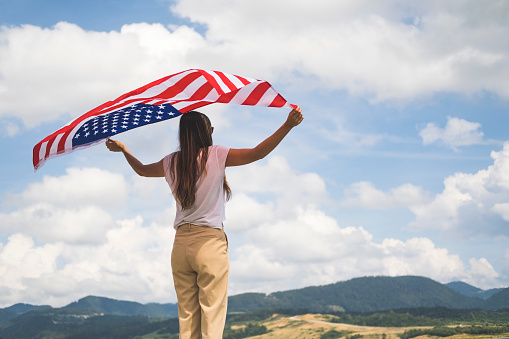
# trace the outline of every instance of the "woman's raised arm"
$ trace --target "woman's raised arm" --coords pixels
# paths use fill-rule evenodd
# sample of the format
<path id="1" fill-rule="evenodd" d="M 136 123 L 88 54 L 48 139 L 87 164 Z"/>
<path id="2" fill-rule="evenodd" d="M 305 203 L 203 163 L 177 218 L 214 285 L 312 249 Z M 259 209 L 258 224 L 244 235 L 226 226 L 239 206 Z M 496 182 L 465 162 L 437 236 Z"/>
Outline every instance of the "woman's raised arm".
<path id="1" fill-rule="evenodd" d="M 300 124 L 303 120 L 302 109 L 298 107 L 289 113 L 288 117 L 284 124 L 272 135 L 266 139 L 254 148 L 248 149 L 230 149 L 226 161 L 226 167 L 237 166 L 248 164 L 263 158 L 273 151 L 289 132 L 294 127 Z"/>
<path id="2" fill-rule="evenodd" d="M 163 164 L 163 159 L 155 163 L 144 165 L 136 158 L 132 155 L 124 144 L 119 141 L 107 138 L 106 145 L 109 150 L 113 152 L 122 152 L 124 155 L 127 161 L 132 168 L 138 175 L 146 177 L 163 177 L 165 176 Z"/>

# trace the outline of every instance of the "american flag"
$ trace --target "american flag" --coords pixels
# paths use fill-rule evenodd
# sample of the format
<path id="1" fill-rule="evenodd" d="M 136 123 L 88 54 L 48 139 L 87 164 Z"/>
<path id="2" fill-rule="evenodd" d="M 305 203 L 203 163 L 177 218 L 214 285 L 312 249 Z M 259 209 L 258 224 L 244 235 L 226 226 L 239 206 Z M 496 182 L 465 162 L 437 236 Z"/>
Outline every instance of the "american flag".
<path id="1" fill-rule="evenodd" d="M 191 69 L 164 77 L 123 95 L 114 100 L 103 104 L 82 115 L 40 141 L 33 149 L 33 164 L 35 170 L 39 169 L 48 159 L 69 153 L 78 149 L 96 144 L 113 135 L 135 128 L 173 118 L 197 108 L 214 103 L 233 103 L 243 105 L 296 108 L 296 106 L 288 103 L 280 94 L 276 92 L 268 82 L 217 71 L 209 71 L 198 69 Z"/>

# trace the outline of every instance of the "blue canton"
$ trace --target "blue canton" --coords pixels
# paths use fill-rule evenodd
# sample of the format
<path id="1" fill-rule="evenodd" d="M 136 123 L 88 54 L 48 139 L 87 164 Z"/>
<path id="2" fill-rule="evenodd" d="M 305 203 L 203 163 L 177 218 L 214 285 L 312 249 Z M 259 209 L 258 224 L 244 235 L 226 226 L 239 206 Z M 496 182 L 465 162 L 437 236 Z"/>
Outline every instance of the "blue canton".
<path id="1" fill-rule="evenodd" d="M 86 145 L 128 130 L 164 120 L 171 119 L 182 114 L 170 104 L 164 104 L 155 106 L 148 104 L 139 103 L 109 113 L 97 116 L 89 120 L 79 128 L 73 137 L 72 142 L 73 147 L 77 146 Z"/>

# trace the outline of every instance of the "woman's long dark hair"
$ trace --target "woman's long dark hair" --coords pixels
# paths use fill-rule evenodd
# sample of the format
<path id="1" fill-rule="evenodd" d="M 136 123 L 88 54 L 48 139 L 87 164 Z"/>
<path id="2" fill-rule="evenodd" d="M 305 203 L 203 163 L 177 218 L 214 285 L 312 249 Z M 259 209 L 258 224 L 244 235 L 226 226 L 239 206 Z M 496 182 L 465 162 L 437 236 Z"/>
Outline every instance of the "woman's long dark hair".
<path id="1" fill-rule="evenodd" d="M 212 145 L 212 127 L 209 118 L 205 115 L 196 111 L 191 111 L 182 115 L 180 119 L 178 139 L 179 137 L 179 151 L 175 152 L 170 161 L 170 173 L 172 181 L 175 182 L 174 195 L 177 201 L 183 210 L 191 208 L 195 204 L 196 183 L 201 176 L 206 174 L 206 165 L 208 157 L 208 147 Z M 226 177 L 224 177 L 223 186 L 227 201 L 231 196 L 231 190 L 227 182 Z"/>

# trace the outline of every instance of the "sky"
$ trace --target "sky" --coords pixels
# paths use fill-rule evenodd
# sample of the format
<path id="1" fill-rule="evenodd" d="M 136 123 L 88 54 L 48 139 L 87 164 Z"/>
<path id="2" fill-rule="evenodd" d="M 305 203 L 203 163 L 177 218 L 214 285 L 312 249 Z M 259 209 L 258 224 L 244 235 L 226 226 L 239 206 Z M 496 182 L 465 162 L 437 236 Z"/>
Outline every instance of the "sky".
<path id="1" fill-rule="evenodd" d="M 138 178 L 119 153 L 111 153 L 101 144 L 50 160 L 34 174 L 31 151 L 35 144 L 76 117 L 109 100 L 159 78 L 191 68 L 215 70 L 269 81 L 290 103 L 302 106 L 304 119 L 268 157 L 247 166 L 228 168 L 226 174 L 234 195 L 226 208 L 225 230 L 229 239 L 230 269 L 229 294 L 278 291 L 328 284 L 364 276 L 424 276 L 442 283 L 460 280 L 483 289 L 509 286 L 509 44 L 509 1 L 435 0 L 410 1 L 318 0 L 312 2 L 288 0 L 208 0 L 90 0 L 86 1 L 42 0 L 0 1 L 0 183 L 0 307 L 23 303 L 59 307 L 89 295 L 141 302 L 176 303 L 170 264 L 175 204 L 164 178 Z M 214 143 L 234 148 L 253 148 L 284 123 L 289 110 L 216 104 L 201 108 L 212 120 Z M 177 149 L 177 118 L 116 135 L 144 163 L 156 162 Z"/>

